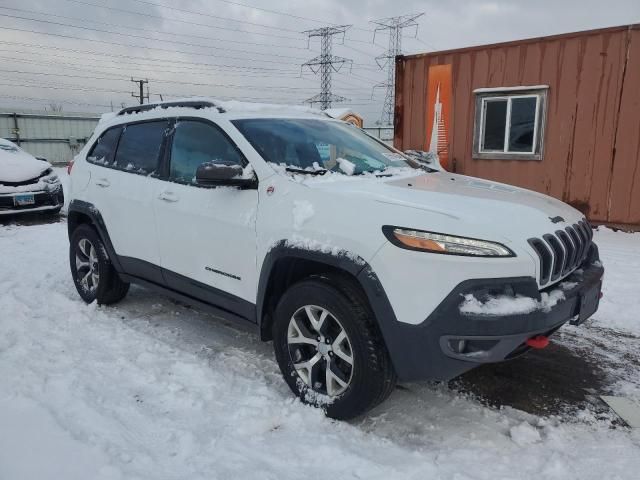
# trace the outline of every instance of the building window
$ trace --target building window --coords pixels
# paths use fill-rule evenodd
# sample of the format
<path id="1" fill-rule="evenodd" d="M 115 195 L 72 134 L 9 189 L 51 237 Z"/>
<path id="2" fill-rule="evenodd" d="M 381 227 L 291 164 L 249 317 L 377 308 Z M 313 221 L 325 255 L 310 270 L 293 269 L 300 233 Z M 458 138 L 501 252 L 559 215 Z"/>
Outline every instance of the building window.
<path id="1" fill-rule="evenodd" d="M 493 89 L 478 89 L 474 91 L 476 98 L 476 110 L 474 130 L 474 143 L 473 154 L 474 158 L 487 159 L 502 159 L 541 160 L 543 152 L 543 142 L 547 86 L 538 86 L 536 87 L 520 87 Z"/>

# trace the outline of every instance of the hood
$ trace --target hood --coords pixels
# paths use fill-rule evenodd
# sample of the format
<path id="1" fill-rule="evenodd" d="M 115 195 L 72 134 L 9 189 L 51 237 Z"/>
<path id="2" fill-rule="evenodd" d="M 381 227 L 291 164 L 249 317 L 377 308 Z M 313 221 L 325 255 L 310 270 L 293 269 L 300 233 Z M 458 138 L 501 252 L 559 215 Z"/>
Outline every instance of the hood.
<path id="1" fill-rule="evenodd" d="M 15 145 L 8 146 L 8 142 L 3 142 L 0 146 L 0 183 L 5 182 L 11 182 L 13 183 L 27 181 L 38 177 L 52 165 L 49 162 L 38 160 L 34 157 L 20 148 L 7 150 L 6 147 L 10 148 Z"/>
<path id="2" fill-rule="evenodd" d="M 400 226 L 429 230 L 436 223 L 450 226 L 454 229 L 444 233 L 472 235 L 476 232 L 481 233 L 500 230 L 502 238 L 512 238 L 511 232 L 518 231 L 518 236 L 537 237 L 565 227 L 582 219 L 584 215 L 570 206 L 549 196 L 521 188 L 477 178 L 443 172 L 436 172 L 399 179 L 362 179 L 345 184 L 341 182 L 317 183 L 312 187 L 334 190 L 348 189 L 349 193 L 368 196 L 379 202 L 423 211 L 430 215 L 417 215 L 417 224 Z"/>

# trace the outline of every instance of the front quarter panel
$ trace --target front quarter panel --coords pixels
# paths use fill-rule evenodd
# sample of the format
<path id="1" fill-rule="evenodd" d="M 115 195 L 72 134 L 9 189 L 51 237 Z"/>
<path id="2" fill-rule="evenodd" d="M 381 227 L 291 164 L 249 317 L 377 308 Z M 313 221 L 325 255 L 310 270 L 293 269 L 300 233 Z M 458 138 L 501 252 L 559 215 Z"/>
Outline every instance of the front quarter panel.
<path id="1" fill-rule="evenodd" d="M 415 325 L 422 323 L 458 284 L 466 280 L 473 279 L 511 277 L 535 277 L 535 263 L 528 252 L 516 252 L 516 257 L 502 258 L 478 258 L 463 256 L 437 254 L 403 249 L 387 242 L 369 263 L 376 273 L 393 307 L 397 320 L 404 323 Z"/>
<path id="2" fill-rule="evenodd" d="M 270 250 L 284 241 L 288 246 L 337 255 L 348 255 L 353 258 L 359 257 L 365 261 L 369 261 L 386 240 L 377 226 L 370 202 L 366 202 L 348 195 L 348 193 L 328 195 L 326 192 L 312 188 L 285 175 L 276 174 L 260 182 L 258 216 L 256 224 L 258 235 L 258 265 L 262 265 L 265 257 Z"/>

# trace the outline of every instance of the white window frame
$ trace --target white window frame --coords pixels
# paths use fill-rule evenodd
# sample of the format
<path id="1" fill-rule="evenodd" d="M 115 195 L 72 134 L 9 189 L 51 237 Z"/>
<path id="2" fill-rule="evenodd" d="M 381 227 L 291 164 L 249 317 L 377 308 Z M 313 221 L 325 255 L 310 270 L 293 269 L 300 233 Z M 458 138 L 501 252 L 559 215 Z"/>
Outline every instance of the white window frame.
<path id="1" fill-rule="evenodd" d="M 480 159 L 510 159 L 533 160 L 542 160 L 543 135 L 546 118 L 546 108 L 547 86 L 536 86 L 534 87 L 517 87 L 497 89 L 478 89 L 474 91 L 476 95 L 476 115 L 474 125 L 473 157 Z M 512 100 L 523 98 L 536 98 L 536 103 L 532 150 L 526 152 L 509 150 L 509 142 L 511 127 Z M 504 144 L 501 150 L 484 149 L 486 112 L 487 104 L 492 101 L 507 101 Z"/>

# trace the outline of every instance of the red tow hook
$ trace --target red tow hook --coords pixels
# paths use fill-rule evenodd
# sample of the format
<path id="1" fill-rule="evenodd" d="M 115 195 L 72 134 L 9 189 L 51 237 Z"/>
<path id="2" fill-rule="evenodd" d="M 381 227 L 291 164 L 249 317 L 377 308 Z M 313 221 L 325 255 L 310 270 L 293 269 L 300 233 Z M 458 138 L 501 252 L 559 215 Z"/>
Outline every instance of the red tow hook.
<path id="1" fill-rule="evenodd" d="M 529 339 L 524 343 L 530 347 L 536 349 L 542 349 L 548 346 L 549 342 L 549 338 L 545 336 L 539 335 L 540 336 L 536 336 Z"/>

